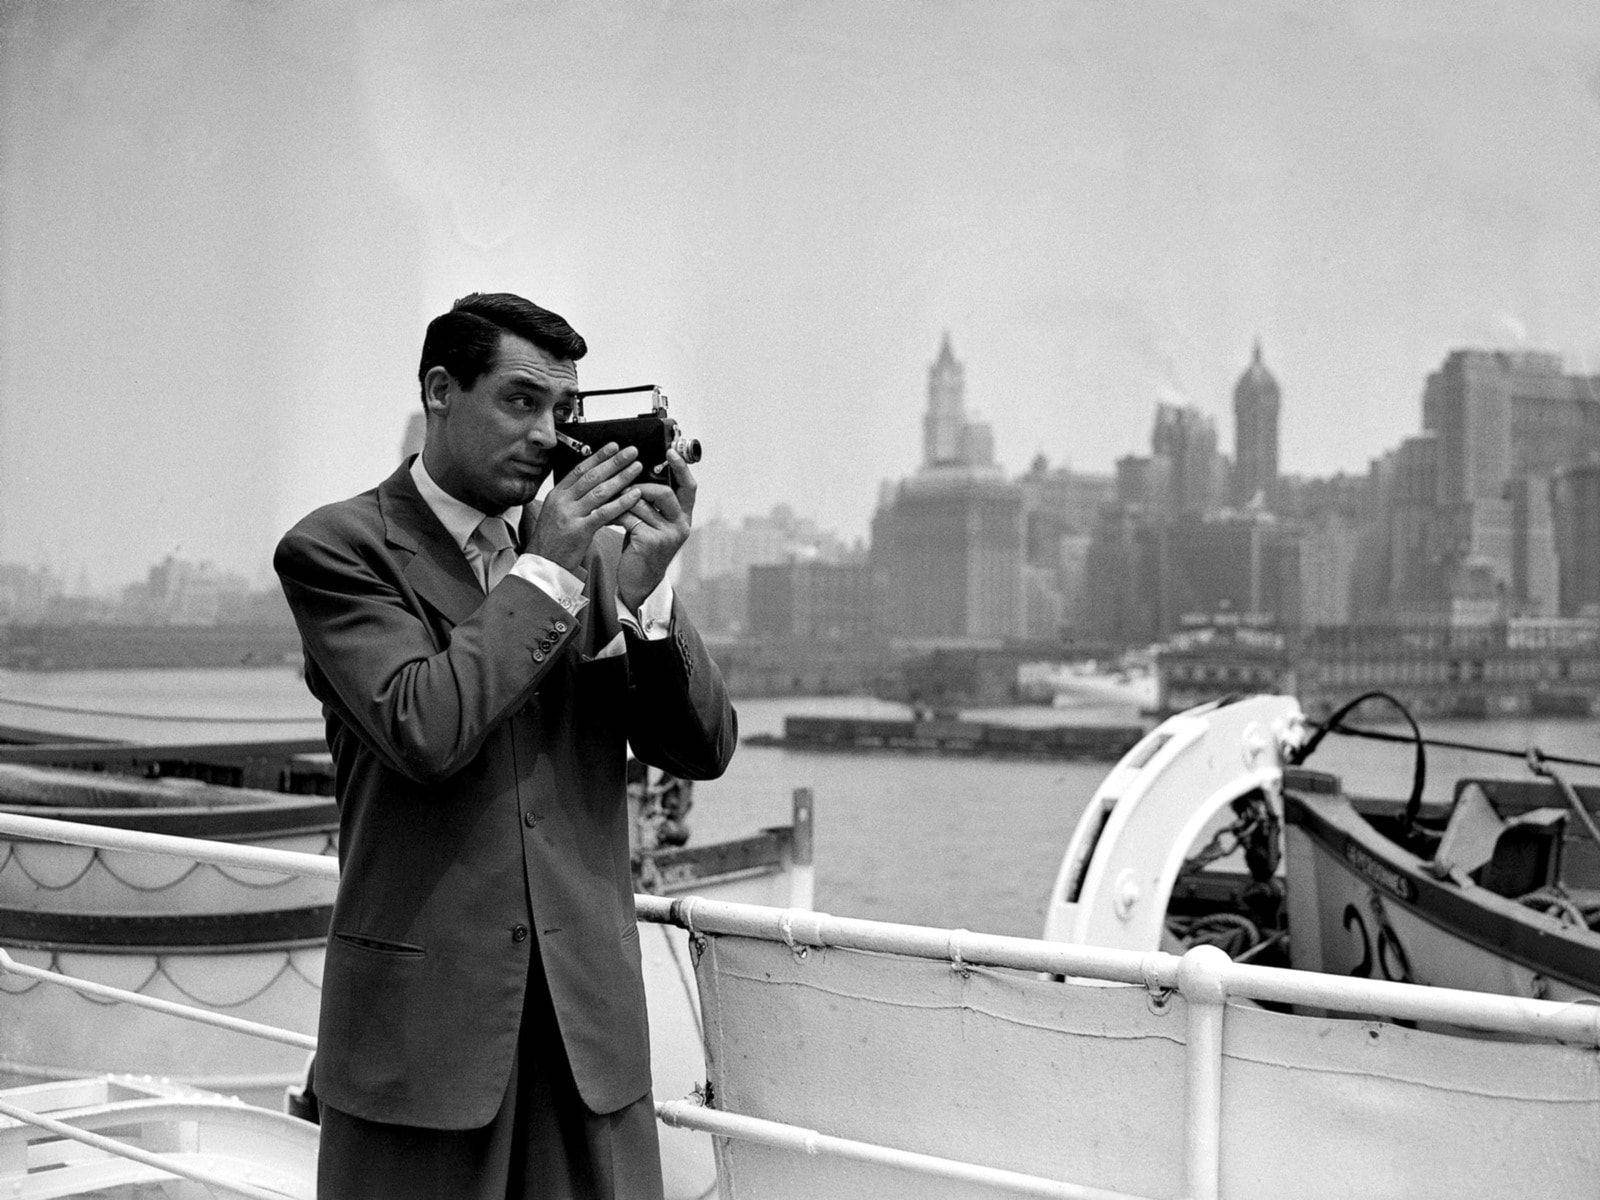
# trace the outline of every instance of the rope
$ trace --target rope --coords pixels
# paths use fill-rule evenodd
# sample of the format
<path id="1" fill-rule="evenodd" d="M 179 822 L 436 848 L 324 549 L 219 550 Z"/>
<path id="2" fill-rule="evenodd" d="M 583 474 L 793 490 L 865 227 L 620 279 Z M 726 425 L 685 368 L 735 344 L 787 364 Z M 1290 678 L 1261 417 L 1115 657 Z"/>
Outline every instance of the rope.
<path id="1" fill-rule="evenodd" d="M 1395 739 L 1413 744 L 1415 750 L 1412 785 L 1401 819 L 1403 841 L 1409 836 L 1419 815 L 1426 775 L 1426 761 L 1425 742 L 1418 726 L 1409 709 L 1392 694 L 1380 689 L 1375 689 L 1363 693 L 1343 705 L 1330 716 L 1327 722 L 1315 725 L 1315 732 L 1291 757 L 1291 765 L 1300 765 L 1310 757 L 1329 732 L 1347 732 L 1343 720 L 1368 700 L 1382 700 L 1395 709 L 1411 729 L 1411 737 Z"/>
<path id="2" fill-rule="evenodd" d="M 1570 897 L 1553 887 L 1545 887 L 1518 897 L 1517 903 L 1552 916 L 1562 924 L 1586 930 L 1590 927 L 1588 916 Z"/>
<path id="3" fill-rule="evenodd" d="M 0 696 L 0 705 L 8 705 L 27 709 L 74 715 L 143 720 L 164 723 L 246 725 L 307 724 L 321 720 L 316 716 L 294 717 L 243 717 L 231 716 L 155 714 L 79 707 L 23 700 Z"/>
<path id="4" fill-rule="evenodd" d="M 953 971 L 964 976 L 969 973 L 968 969 L 962 954 L 962 939 L 969 931 L 958 928 L 950 930 L 947 941 L 947 952 Z"/>

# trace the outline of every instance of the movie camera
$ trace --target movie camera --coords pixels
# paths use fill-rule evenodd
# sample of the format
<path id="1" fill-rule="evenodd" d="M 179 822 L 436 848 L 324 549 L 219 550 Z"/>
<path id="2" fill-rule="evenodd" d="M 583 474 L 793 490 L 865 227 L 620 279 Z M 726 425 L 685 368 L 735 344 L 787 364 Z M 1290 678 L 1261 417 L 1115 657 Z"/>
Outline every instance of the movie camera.
<path id="1" fill-rule="evenodd" d="M 674 419 L 668 415 L 668 398 L 656 384 L 630 387 L 590 390 L 575 394 L 572 419 L 556 426 L 557 447 L 554 454 L 554 467 L 557 477 L 564 476 L 595 449 L 614 441 L 620 449 L 629 446 L 636 447 L 641 470 L 637 480 L 677 486 L 666 456 L 669 450 L 676 450 L 686 464 L 701 461 L 702 453 L 700 440 L 687 437 Z M 612 419 L 585 420 L 584 402 L 588 397 L 617 396 L 645 393 L 650 397 L 650 410 L 636 416 Z"/>

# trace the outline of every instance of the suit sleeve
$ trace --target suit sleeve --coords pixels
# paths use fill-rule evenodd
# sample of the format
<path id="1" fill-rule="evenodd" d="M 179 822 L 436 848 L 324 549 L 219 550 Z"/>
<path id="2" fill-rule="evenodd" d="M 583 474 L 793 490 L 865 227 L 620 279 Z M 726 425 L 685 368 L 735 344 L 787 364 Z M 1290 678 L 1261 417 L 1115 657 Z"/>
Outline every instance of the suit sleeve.
<path id="1" fill-rule="evenodd" d="M 674 599 L 669 637 L 647 641 L 632 630 L 625 630 L 629 677 L 628 737 L 634 753 L 641 761 L 683 778 L 701 780 L 719 777 L 728 765 L 737 744 L 737 717 L 720 673 L 680 603 Z"/>
<path id="2" fill-rule="evenodd" d="M 326 521 L 321 527 L 298 526 L 280 542 L 274 562 L 309 661 L 323 687 L 315 690 L 380 757 L 397 770 L 423 784 L 446 780 L 471 762 L 494 729 L 523 703 L 549 670 L 579 622 L 537 587 L 510 575 L 491 591 L 476 613 L 453 629 L 448 647 L 439 651 L 412 598 L 402 593 L 392 559 Z"/>

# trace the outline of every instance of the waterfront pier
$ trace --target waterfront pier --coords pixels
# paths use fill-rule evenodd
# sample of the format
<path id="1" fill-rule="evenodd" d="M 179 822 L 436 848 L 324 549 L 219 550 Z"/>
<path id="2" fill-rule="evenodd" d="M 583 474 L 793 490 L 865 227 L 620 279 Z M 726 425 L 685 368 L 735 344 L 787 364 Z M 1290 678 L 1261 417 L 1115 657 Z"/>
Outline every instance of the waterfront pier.
<path id="1" fill-rule="evenodd" d="M 1600 640 L 1580 629 L 1544 630 L 1511 623 L 1470 627 L 1418 626 L 1319 628 L 1291 634 L 1262 628 L 1220 627 L 1189 631 L 1158 652 L 1158 708 L 1164 715 L 1225 695 L 1266 692 L 1298 695 L 1308 714 L 1321 715 L 1362 691 L 1388 690 L 1421 715 L 1482 718 L 1500 715 L 1591 715 L 1600 691 Z"/>

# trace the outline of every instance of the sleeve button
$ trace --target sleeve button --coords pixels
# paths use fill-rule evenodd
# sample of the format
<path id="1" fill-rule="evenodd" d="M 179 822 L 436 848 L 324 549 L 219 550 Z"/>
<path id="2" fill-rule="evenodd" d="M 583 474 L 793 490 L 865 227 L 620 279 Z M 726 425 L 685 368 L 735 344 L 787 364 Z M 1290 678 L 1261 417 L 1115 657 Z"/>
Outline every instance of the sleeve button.
<path id="1" fill-rule="evenodd" d="M 511 928 L 511 935 L 513 942 L 520 943 L 526 940 L 530 934 L 527 926 L 519 923 Z"/>
<path id="2" fill-rule="evenodd" d="M 558 620 L 554 622 L 553 627 L 554 631 L 558 634 L 562 634 L 566 632 L 568 627 L 565 622 Z"/>
<path id="3" fill-rule="evenodd" d="M 535 649 L 532 653 L 532 660 L 537 663 L 544 661 L 546 656 L 543 650 Z"/>

